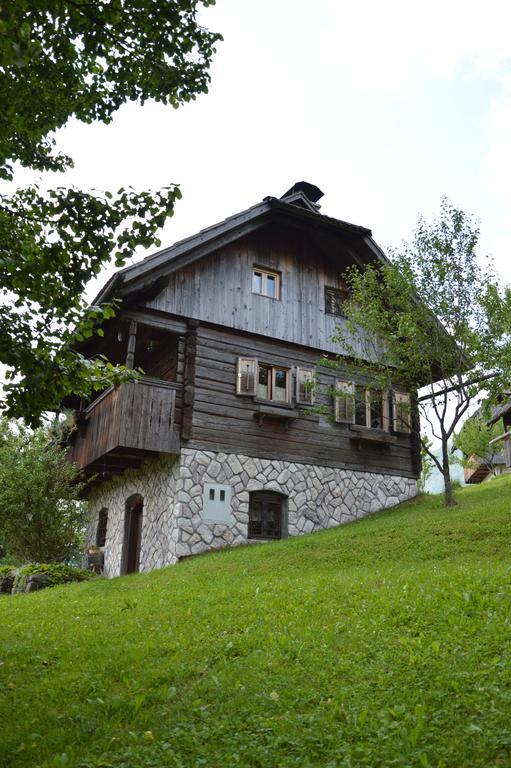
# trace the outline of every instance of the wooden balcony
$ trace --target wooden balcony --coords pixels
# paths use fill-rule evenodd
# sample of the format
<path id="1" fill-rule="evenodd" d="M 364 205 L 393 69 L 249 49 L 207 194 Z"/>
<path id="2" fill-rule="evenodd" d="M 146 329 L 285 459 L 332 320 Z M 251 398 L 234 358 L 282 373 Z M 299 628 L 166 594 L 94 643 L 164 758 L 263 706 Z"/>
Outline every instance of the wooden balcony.
<path id="1" fill-rule="evenodd" d="M 177 454 L 180 450 L 180 436 L 176 421 L 176 396 L 180 396 L 181 386 L 173 383 L 148 378 L 122 385 L 117 389 L 109 388 L 90 405 L 83 414 L 69 450 L 69 458 L 89 476 L 99 474 L 103 480 L 106 476 L 122 472 L 125 468 L 138 468 L 144 459 L 162 454 Z"/>

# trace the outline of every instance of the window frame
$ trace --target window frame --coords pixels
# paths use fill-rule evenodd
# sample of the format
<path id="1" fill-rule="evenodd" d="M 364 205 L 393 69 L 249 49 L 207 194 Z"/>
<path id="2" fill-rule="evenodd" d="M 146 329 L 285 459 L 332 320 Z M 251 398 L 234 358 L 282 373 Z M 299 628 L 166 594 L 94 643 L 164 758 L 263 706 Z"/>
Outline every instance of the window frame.
<path id="1" fill-rule="evenodd" d="M 251 492 L 249 502 L 247 530 L 247 540 L 272 541 L 286 538 L 287 534 L 287 518 L 285 506 L 285 497 L 276 492 L 266 491 L 259 491 Z M 265 507 L 269 505 L 276 505 L 279 504 L 279 511 L 277 535 L 267 536 L 267 529 L 264 535 L 262 531 L 265 526 Z M 254 504 L 260 504 L 262 508 L 261 521 L 261 534 L 254 533 L 254 520 L 252 519 L 253 507 Z"/>
<path id="2" fill-rule="evenodd" d="M 261 362 L 258 362 L 257 367 L 257 386 L 255 399 L 261 402 L 265 402 L 275 404 L 280 404 L 289 405 L 292 401 L 292 390 L 291 386 L 292 376 L 292 369 L 283 366 L 270 364 Z M 274 390 L 276 389 L 275 382 L 275 375 L 277 371 L 282 371 L 286 373 L 285 400 L 278 400 L 273 397 Z M 268 382 L 267 386 L 268 392 L 268 397 L 264 397 L 259 394 L 258 385 L 259 387 L 259 371 L 262 367 L 268 370 Z"/>
<path id="3" fill-rule="evenodd" d="M 281 299 L 281 273 L 278 271 L 255 265 L 252 268 L 252 294 L 278 301 Z M 275 279 L 275 295 L 273 296 L 267 292 L 267 285 L 268 277 L 271 277 Z M 256 273 L 261 275 L 261 292 L 254 290 L 254 277 Z"/>

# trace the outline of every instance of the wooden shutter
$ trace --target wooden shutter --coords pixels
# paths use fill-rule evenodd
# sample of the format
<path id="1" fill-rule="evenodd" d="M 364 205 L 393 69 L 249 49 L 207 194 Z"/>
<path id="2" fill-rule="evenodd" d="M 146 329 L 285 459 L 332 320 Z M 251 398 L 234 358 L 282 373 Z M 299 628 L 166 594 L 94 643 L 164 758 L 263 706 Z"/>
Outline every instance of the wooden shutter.
<path id="1" fill-rule="evenodd" d="M 393 419 L 394 423 L 393 425 L 394 431 L 404 433 L 410 433 L 411 429 L 410 427 L 411 421 L 410 398 L 409 394 L 400 392 L 394 392 L 393 405 Z"/>
<path id="2" fill-rule="evenodd" d="M 335 402 L 335 421 L 342 423 L 354 423 L 354 383 L 342 380 L 336 380 L 335 389 L 336 389 Z"/>
<path id="3" fill-rule="evenodd" d="M 297 403 L 312 405 L 314 402 L 314 393 L 312 385 L 314 378 L 313 370 L 297 367 L 296 372 L 296 393 L 295 395 Z"/>
<path id="4" fill-rule="evenodd" d="M 257 360 L 253 358 L 238 358 L 237 365 L 237 373 L 236 394 L 241 395 L 248 395 L 255 396 L 256 392 L 256 382 Z"/>

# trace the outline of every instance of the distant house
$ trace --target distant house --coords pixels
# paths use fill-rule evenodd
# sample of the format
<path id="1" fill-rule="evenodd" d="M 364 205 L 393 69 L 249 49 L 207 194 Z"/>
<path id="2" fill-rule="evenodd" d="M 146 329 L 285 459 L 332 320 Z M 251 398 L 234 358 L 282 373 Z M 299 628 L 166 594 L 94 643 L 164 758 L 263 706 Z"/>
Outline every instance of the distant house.
<path id="1" fill-rule="evenodd" d="M 347 288 L 341 275 L 349 264 L 363 265 L 386 258 L 367 229 L 319 213 L 320 189 L 300 181 L 279 199 L 271 197 L 117 273 L 100 292 L 95 304 L 117 298 L 121 303 L 117 318 L 104 326 L 104 338 L 95 337 L 80 349 L 86 355 L 104 355 L 111 361 L 144 370 L 142 380 L 102 392 L 87 403 L 74 400 L 78 427 L 72 438 L 70 457 L 85 474 L 91 517 L 87 540 L 103 549 L 107 576 L 160 567 L 211 548 L 298 535 L 338 525 L 415 496 L 421 449 L 403 414 L 409 410 L 410 394 L 396 385 L 392 392 L 370 391 L 364 378 L 317 367 L 319 358 L 340 351 L 331 339 L 337 324 L 342 324 Z M 309 411 L 316 403 L 332 406 L 333 420 Z"/>
<path id="2" fill-rule="evenodd" d="M 501 424 L 501 434 L 492 441 L 494 451 L 488 461 L 473 455 L 469 457 L 471 466 L 464 469 L 465 480 L 466 484 L 475 484 L 483 482 L 501 474 L 511 473 L 511 397 L 506 393 L 501 404 L 493 408 L 491 417 L 488 421 L 488 425 Z"/>

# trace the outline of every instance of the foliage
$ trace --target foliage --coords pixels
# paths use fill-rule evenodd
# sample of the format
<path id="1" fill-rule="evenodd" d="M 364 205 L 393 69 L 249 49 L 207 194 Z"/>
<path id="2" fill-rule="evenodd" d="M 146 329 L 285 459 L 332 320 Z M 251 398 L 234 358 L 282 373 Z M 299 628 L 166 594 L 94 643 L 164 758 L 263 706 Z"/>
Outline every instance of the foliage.
<path id="1" fill-rule="evenodd" d="M 13 587 L 13 592 L 23 592 L 29 577 L 33 575 L 40 574 L 48 577 L 48 586 L 55 586 L 66 583 L 89 580 L 94 574 L 90 571 L 84 569 L 73 567 L 63 563 L 32 563 L 17 569 Z"/>
<path id="2" fill-rule="evenodd" d="M 457 209 L 444 199 L 438 219 L 429 225 L 420 219 L 411 244 L 404 243 L 400 250 L 391 253 L 391 261 L 371 264 L 362 271 L 354 268 L 348 271 L 347 278 L 352 290 L 352 299 L 346 305 L 346 322 L 334 334 L 342 352 L 335 364 L 345 371 L 347 355 L 354 361 L 356 369 L 364 372 L 373 386 L 385 390 L 398 386 L 413 394 L 422 389 L 417 403 L 412 403 L 409 415 L 409 427 L 419 435 L 420 426 L 414 415 L 416 408 L 442 446 L 442 455 L 440 460 L 431 449 L 425 449 L 444 477 L 446 504 L 454 503 L 451 490 L 448 443 L 474 397 L 486 386 L 498 392 L 511 375 L 511 291 L 500 287 L 489 263 L 483 265 L 477 255 L 479 229 L 469 215 Z"/>
<path id="3" fill-rule="evenodd" d="M 501 421 L 489 426 L 482 414 L 478 413 L 465 421 L 460 431 L 454 435 L 454 446 L 463 452 L 462 466 L 472 469 L 483 463 L 487 465 L 491 473 L 495 473 L 495 460 L 498 450 L 491 441 L 501 435 L 504 430 Z"/>
<path id="4" fill-rule="evenodd" d="M 85 122 L 109 122 L 122 103 L 152 99 L 176 107 L 207 91 L 210 63 L 218 36 L 202 28 L 197 21 L 198 8 L 213 4 L 215 0 L 114 0 L 108 3 L 87 3 L 82 0 L 64 0 L 58 4 L 48 0 L 23 0 L 3 4 L 0 9 L 0 101 L 3 110 L 0 125 L 0 178 L 15 181 L 16 163 L 38 171 L 63 172 L 73 161 L 56 150 L 54 133 L 72 117 Z M 174 184 L 155 192 L 121 189 L 115 194 L 59 187 L 46 192 L 36 183 L 25 188 L 0 196 L 0 362 L 8 367 L 9 383 L 6 390 L 7 414 L 36 423 L 42 411 L 55 409 L 67 392 L 86 396 L 107 380 L 113 384 L 130 376 L 125 370 L 112 368 L 101 357 L 89 362 L 73 350 L 75 343 L 97 331 L 103 321 L 112 315 L 112 305 L 86 309 L 81 296 L 86 284 L 113 255 L 119 266 L 138 248 L 159 244 L 156 235 L 180 197 L 180 189 Z"/>
<path id="5" fill-rule="evenodd" d="M 2 650 L 0 713 L 0 751 L 11 768 L 66 766 L 73 768 L 143 768 L 195 766 L 293 767 L 332 766 L 506 766 L 511 748 L 509 682 L 511 655 L 509 592 L 511 478 L 497 478 L 492 484 L 459 491 L 459 506 L 446 512 L 439 497 L 424 496 L 394 509 L 336 529 L 256 547 L 248 546 L 189 559 L 167 569 L 108 581 L 103 579 L 0 601 L 0 644 Z M 19 717 L 28 708 L 31 717 Z"/>
<path id="6" fill-rule="evenodd" d="M 428 482 L 432 474 L 435 465 L 428 452 L 432 449 L 432 442 L 427 435 L 424 435 L 421 440 L 421 475 L 418 482 L 418 487 L 421 492 L 424 492 Z"/>
<path id="7" fill-rule="evenodd" d="M 48 562 L 56 560 L 69 560 L 78 546 L 85 519 L 85 503 L 76 501 L 80 491 L 79 476 L 75 467 L 67 461 L 65 451 L 58 445 L 49 443 L 46 430 L 41 428 L 33 432 L 21 425 L 12 424 L 5 418 L 0 421 L 0 515 L 0 536 L 5 543 L 9 554 L 21 562 L 30 561 Z"/>

